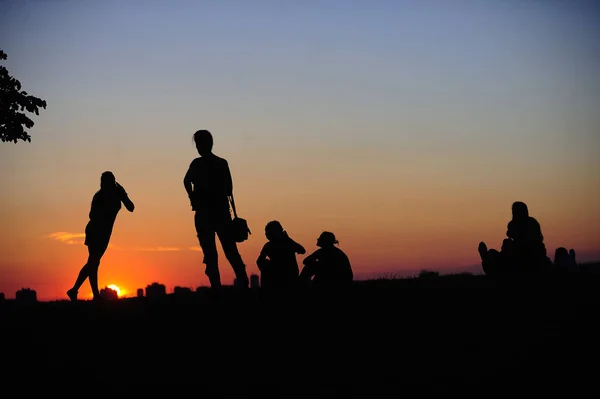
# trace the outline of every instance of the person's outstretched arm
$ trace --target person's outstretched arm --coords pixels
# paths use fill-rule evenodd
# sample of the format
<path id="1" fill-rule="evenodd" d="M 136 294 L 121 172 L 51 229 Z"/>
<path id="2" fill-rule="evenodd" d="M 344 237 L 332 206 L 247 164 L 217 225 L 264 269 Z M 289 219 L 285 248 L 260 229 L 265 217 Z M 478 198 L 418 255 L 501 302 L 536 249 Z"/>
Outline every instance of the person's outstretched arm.
<path id="1" fill-rule="evenodd" d="M 118 183 L 116 183 L 118 188 L 120 192 L 121 200 L 129 212 L 133 212 L 135 208 L 134 204 L 128 196 L 128 195 L 124 188 Z"/>

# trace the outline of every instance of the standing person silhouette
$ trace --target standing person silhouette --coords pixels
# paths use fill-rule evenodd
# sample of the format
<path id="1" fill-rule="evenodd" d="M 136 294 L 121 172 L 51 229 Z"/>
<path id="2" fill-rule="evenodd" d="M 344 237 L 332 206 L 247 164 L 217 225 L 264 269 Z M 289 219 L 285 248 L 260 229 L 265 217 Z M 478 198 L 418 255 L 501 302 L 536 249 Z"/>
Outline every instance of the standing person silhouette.
<path id="1" fill-rule="evenodd" d="M 114 175 L 111 171 L 107 171 L 101 174 L 101 184 L 100 189 L 94 196 L 92 200 L 89 216 L 89 221 L 85 229 L 85 244 L 88 248 L 88 258 L 87 262 L 81 269 L 73 287 L 67 291 L 68 297 L 73 301 L 77 300 L 78 291 L 88 277 L 94 300 L 101 299 L 98 287 L 98 270 L 100 261 L 108 246 L 117 215 L 121 208 L 121 203 L 123 203 L 129 212 L 133 212 L 135 207 L 125 190 L 116 180 Z"/>
<path id="2" fill-rule="evenodd" d="M 205 273 L 209 279 L 212 288 L 220 288 L 221 284 L 215 235 L 219 238 L 224 254 L 235 272 L 237 288 L 247 288 L 249 283 L 245 265 L 238 250 L 237 246 L 228 229 L 232 220 L 230 208 L 233 192 L 233 184 L 228 162 L 224 159 L 219 157 L 212 152 L 213 144 L 212 134 L 207 130 L 198 130 L 194 135 L 194 141 L 198 152 L 200 156 L 192 161 L 184 178 L 184 186 L 190 200 L 192 208 L 195 212 L 194 221 L 198 239 L 204 255 Z"/>

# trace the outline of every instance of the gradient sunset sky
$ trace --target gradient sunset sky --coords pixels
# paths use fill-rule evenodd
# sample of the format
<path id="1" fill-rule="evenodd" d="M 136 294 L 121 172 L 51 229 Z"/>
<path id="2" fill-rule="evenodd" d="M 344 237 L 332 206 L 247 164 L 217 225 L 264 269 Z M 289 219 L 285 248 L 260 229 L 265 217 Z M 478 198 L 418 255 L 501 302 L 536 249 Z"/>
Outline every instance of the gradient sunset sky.
<path id="1" fill-rule="evenodd" d="M 48 101 L 48 108 L 35 118 L 31 143 L 0 143 L 0 292 L 11 298 L 20 287 L 33 287 L 41 300 L 64 298 L 88 254 L 82 237 L 92 197 L 99 188 L 101 172 L 111 169 L 136 205 L 135 213 L 119 212 L 110 247 L 100 265 L 100 285 L 117 284 L 126 295 L 157 280 L 171 290 L 174 285 L 194 287 L 208 284 L 182 179 L 196 153 L 191 136 L 198 129 L 209 129 L 215 136 L 214 152 L 230 161 L 239 214 L 248 220 L 253 233 L 239 248 L 251 273 L 258 273 L 255 261 L 265 240 L 264 225 L 275 218 L 311 253 L 322 230 L 334 231 L 359 278 L 428 268 L 447 272 L 478 264 L 477 244 L 482 240 L 496 248 L 504 238 L 512 201 L 524 201 L 541 224 L 550 256 L 559 245 L 577 249 L 579 261 L 600 260 L 600 7 L 593 1 L 491 1 L 351 1 L 0 1 L 0 46 L 9 56 L 4 64 L 27 91 Z M 234 276 L 219 247 L 222 281 L 229 284 Z M 80 293 L 83 298 L 91 293 L 87 282 Z"/>

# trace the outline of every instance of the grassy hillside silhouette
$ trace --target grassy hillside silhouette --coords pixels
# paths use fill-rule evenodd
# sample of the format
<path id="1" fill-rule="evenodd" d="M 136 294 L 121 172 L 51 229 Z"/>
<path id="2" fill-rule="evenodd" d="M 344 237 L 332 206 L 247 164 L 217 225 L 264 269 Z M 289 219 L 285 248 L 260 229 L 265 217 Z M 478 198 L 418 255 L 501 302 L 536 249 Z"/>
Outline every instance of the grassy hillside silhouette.
<path id="1" fill-rule="evenodd" d="M 242 294 L 226 287 L 218 298 L 210 290 L 153 298 L 131 298 L 102 303 L 84 302 L 21 303 L 4 300 L 0 306 L 4 348 L 10 348 L 3 362 L 8 368 L 6 382 L 19 385 L 17 377 L 22 374 L 47 387 L 63 390 L 75 384 L 106 392 L 149 392 L 158 387 L 169 386 L 170 392 L 218 393 L 227 396 L 278 394 L 283 397 L 330 397 L 399 395 L 411 386 L 425 392 L 432 390 L 464 392 L 473 390 L 482 394 L 528 389 L 538 393 L 566 387 L 570 393 L 588 389 L 595 378 L 598 351 L 596 317 L 600 302 L 598 265 L 588 266 L 587 271 L 532 280 L 495 281 L 484 276 L 462 275 L 438 276 L 425 273 L 421 278 L 356 282 L 347 292 L 303 292 L 293 296 L 273 296 L 257 290 Z"/>

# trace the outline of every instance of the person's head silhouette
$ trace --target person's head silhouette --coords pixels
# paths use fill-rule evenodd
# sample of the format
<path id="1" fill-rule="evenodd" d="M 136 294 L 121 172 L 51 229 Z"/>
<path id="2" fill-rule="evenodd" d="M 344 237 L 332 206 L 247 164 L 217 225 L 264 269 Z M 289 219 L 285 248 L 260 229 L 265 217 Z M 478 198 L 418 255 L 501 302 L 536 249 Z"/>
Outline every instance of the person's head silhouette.
<path id="1" fill-rule="evenodd" d="M 198 153 L 202 156 L 210 154 L 212 152 L 213 144 L 213 138 L 211 133 L 207 130 L 198 130 L 194 135 L 194 140 Z"/>
<path id="2" fill-rule="evenodd" d="M 523 202 L 517 201 L 512 204 L 512 211 L 513 219 L 525 219 L 529 217 L 528 209 L 527 205 Z"/>
<path id="3" fill-rule="evenodd" d="M 328 232 L 326 231 L 321 234 L 317 240 L 317 246 L 321 247 L 322 248 L 328 248 L 332 247 L 336 244 L 338 244 L 338 242 L 335 236 L 332 232 Z"/>
<path id="4" fill-rule="evenodd" d="M 266 238 L 270 241 L 273 241 L 279 239 L 284 236 L 284 231 L 282 226 L 279 221 L 272 221 L 268 223 L 267 224 L 265 228 L 265 234 Z"/>
<path id="5" fill-rule="evenodd" d="M 114 174 L 110 171 L 106 171 L 102 173 L 101 178 L 101 189 L 111 189 L 115 187 L 116 185 L 116 180 Z"/>
<path id="6" fill-rule="evenodd" d="M 568 250 L 564 247 L 557 247 L 555 251 L 555 255 L 554 262 L 557 263 L 567 263 L 569 260 L 569 254 Z"/>

